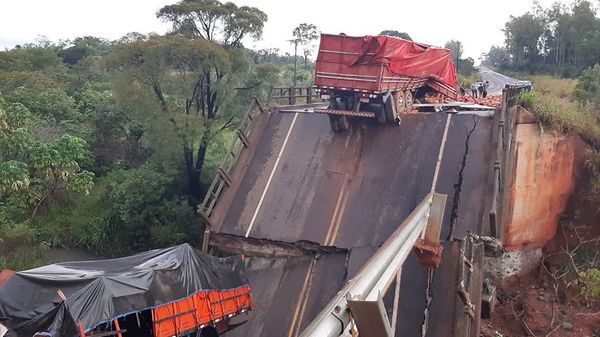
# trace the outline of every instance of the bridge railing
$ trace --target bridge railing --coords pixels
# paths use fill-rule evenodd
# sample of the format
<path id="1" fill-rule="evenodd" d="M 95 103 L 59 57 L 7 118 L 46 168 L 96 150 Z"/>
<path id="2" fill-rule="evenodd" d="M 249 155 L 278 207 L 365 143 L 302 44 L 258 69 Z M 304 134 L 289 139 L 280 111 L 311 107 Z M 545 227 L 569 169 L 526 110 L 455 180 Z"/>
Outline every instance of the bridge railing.
<path id="1" fill-rule="evenodd" d="M 336 337 L 348 332 L 352 320 L 355 324 L 359 334 L 362 332 L 365 336 L 374 336 L 389 337 L 394 336 L 395 319 L 396 315 L 392 315 L 392 322 L 389 321 L 382 299 L 394 281 L 398 282 L 398 276 L 401 272 L 403 264 L 419 238 L 424 234 L 424 240 L 428 243 L 428 228 L 433 227 L 438 237 L 434 240 L 439 240 L 439 230 L 443 220 L 446 201 L 446 195 L 431 193 L 426 196 L 374 254 L 360 270 L 303 331 L 300 337 Z M 395 302 L 394 309 L 399 306 Z"/>
<path id="2" fill-rule="evenodd" d="M 316 92 L 316 87 L 312 86 L 304 86 L 300 87 L 288 86 L 274 86 L 270 88 L 269 97 L 269 103 L 280 104 L 294 105 L 299 104 L 308 104 L 312 103 L 316 100 L 318 100 L 318 96 Z"/>
<path id="3" fill-rule="evenodd" d="M 512 107 L 517 105 L 519 97 L 522 92 L 531 90 L 531 85 L 517 86 L 519 85 L 506 85 L 503 90 L 502 99 L 502 105 L 500 109 L 496 111 L 495 119 L 496 123 L 496 128 L 495 132 L 496 138 L 496 148 L 494 160 L 493 187 L 491 205 L 489 213 L 489 218 L 491 235 L 501 240 L 503 239 L 503 205 L 505 181 L 504 181 L 507 157 L 511 149 L 511 130 L 513 129 L 515 122 L 514 116 L 510 116 L 509 112 Z"/>
<path id="4" fill-rule="evenodd" d="M 251 133 L 254 120 L 262 113 L 264 112 L 263 108 L 257 98 L 254 98 L 235 132 L 237 137 L 235 137 L 231 146 L 219 168 L 202 202 L 199 207 L 198 211 L 203 218 L 210 224 L 210 216 L 216 205 L 223 190 L 232 183 L 231 173 L 244 149 L 250 146 L 249 137 Z"/>

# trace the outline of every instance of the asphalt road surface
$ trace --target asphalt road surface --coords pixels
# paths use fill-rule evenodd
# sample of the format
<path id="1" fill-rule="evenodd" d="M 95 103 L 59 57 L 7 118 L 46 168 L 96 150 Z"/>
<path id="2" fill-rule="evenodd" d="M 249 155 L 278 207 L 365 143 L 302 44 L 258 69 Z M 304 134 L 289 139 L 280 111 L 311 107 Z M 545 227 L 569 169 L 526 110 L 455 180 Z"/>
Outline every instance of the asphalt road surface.
<path id="1" fill-rule="evenodd" d="M 319 258 L 279 259 L 251 258 L 249 264 L 250 280 L 256 305 L 245 323 L 225 336 L 295 337 L 358 270 L 432 188 L 433 176 L 447 117 L 441 113 L 422 113 L 405 115 L 401 126 L 379 125 L 368 120 L 355 120 L 349 132 L 335 134 L 330 129 L 327 116 L 315 114 L 289 114 L 273 112 L 262 116 L 265 128 L 256 138 L 252 157 L 246 162 L 229 198 L 228 206 L 215 209 L 216 226 L 221 232 L 284 241 L 310 240 L 320 244 L 348 248 L 349 254 L 324 255 Z M 435 192 L 448 194 L 442 237 L 445 242 L 444 260 L 454 261 L 457 253 L 452 241 L 463 237 L 468 231 L 479 233 L 487 230 L 485 198 L 491 164 L 491 139 L 492 121 L 490 117 L 461 114 L 451 116 L 446 147 Z M 427 272 L 411 253 L 403 268 L 397 329 L 397 335 L 411 337 L 422 336 L 421 327 L 426 306 Z M 428 336 L 451 336 L 453 327 L 456 279 L 455 268 L 446 267 L 435 271 L 433 281 Z"/>
<path id="2" fill-rule="evenodd" d="M 531 85 L 530 81 L 525 81 L 516 79 L 502 74 L 494 71 L 484 66 L 480 66 L 479 69 L 480 72 L 484 81 L 489 81 L 490 85 L 488 89 L 488 95 L 497 95 L 501 94 L 504 87 L 506 85 L 528 84 Z"/>

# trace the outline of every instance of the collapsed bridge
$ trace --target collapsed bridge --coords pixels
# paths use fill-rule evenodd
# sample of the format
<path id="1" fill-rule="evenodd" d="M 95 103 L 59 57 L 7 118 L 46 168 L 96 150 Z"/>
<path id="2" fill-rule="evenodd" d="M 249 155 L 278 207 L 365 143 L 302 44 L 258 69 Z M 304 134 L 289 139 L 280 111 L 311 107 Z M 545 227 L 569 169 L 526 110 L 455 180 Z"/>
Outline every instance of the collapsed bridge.
<path id="1" fill-rule="evenodd" d="M 419 265 L 416 256 L 410 254 L 402 268 L 402 277 L 389 288 L 394 289 L 397 282 L 401 295 L 394 306 L 394 290 L 383 297 L 389 316 L 396 315 L 395 333 L 404 336 L 477 336 L 477 321 L 462 311 L 465 305 L 456 291 L 459 277 L 472 277 L 459 266 L 460 242 L 468 233 L 487 234 L 496 227 L 490 214 L 495 189 L 496 123 L 498 116 L 460 112 L 449 117 L 444 113 L 410 113 L 405 115 L 401 126 L 381 125 L 369 120 L 355 120 L 347 133 L 331 133 L 327 115 L 279 112 L 291 107 L 262 107 L 256 100 L 245 117 L 229 156 L 221 167 L 200 209 L 212 231 L 247 237 L 285 242 L 310 241 L 323 246 L 336 246 L 340 251 L 299 256 L 258 256 L 247 259 L 256 305 L 251 318 L 240 328 L 231 332 L 231 336 L 298 336 L 347 282 L 352 279 L 367 260 L 422 200 L 432 191 L 448 195 L 441 227 L 443 251 L 441 268 L 431 272 Z M 297 103 L 305 97 L 309 102 L 315 97 L 310 88 L 281 89 L 271 99 Z M 321 104 L 297 105 L 290 110 L 299 110 Z M 433 187 L 438 158 L 439 170 Z M 390 307 L 398 308 L 396 314 L 390 311 Z M 442 144 L 446 149 L 440 157 Z"/>

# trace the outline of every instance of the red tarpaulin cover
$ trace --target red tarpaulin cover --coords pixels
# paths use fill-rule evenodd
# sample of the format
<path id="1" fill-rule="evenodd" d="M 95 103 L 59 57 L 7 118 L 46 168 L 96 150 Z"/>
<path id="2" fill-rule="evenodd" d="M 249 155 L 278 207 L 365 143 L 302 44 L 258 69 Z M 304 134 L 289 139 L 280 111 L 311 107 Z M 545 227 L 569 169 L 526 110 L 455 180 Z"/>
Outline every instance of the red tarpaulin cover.
<path id="1" fill-rule="evenodd" d="M 456 71 L 452 58 L 450 49 L 432 47 L 406 40 L 387 36 L 365 36 L 363 39 L 362 49 L 358 57 L 353 63 L 374 61 L 386 64 L 389 69 L 396 74 L 424 78 L 432 78 L 454 88 L 458 87 Z"/>

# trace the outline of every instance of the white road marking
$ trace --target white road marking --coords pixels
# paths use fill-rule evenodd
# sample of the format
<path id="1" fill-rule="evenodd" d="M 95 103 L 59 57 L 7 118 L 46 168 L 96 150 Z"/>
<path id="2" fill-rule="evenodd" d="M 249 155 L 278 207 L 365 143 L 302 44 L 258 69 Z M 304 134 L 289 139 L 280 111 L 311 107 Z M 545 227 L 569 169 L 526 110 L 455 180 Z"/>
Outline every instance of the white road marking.
<path id="1" fill-rule="evenodd" d="M 449 127 L 452 114 L 447 114 L 446 124 L 445 127 L 440 147 L 436 165 L 430 193 L 434 193 L 436 188 L 439 172 L 445 148 L 447 137 Z M 420 236 L 421 239 L 424 239 L 426 231 L 426 228 L 424 228 Z"/>
<path id="2" fill-rule="evenodd" d="M 270 185 L 275 172 L 279 164 L 279 162 L 286 147 L 289 138 L 294 127 L 295 123 L 297 119 L 298 113 L 295 113 L 289 129 L 287 133 L 281 148 L 279 152 L 274 165 L 271 171 L 265 187 L 260 198 L 256 209 L 251 220 L 248 228 L 245 234 L 245 237 L 248 237 L 252 229 L 257 216 L 260 210 L 265 197 Z"/>

